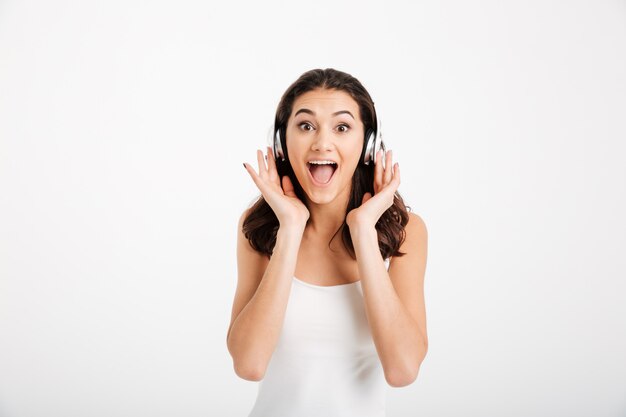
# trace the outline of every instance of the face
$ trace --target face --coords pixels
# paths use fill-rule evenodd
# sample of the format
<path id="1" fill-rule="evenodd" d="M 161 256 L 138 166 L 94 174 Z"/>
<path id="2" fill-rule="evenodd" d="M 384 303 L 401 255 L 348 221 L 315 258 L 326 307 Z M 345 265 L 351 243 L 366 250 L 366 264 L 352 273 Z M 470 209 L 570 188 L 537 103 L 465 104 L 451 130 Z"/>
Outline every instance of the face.
<path id="1" fill-rule="evenodd" d="M 289 160 L 296 176 L 311 203 L 326 204 L 339 197 L 348 200 L 353 175 L 358 164 L 364 142 L 364 128 L 360 116 L 358 104 L 347 92 L 337 90 L 317 89 L 301 94 L 294 102 L 291 114 L 287 124 L 286 141 Z M 335 164 L 319 164 L 327 161 Z"/>

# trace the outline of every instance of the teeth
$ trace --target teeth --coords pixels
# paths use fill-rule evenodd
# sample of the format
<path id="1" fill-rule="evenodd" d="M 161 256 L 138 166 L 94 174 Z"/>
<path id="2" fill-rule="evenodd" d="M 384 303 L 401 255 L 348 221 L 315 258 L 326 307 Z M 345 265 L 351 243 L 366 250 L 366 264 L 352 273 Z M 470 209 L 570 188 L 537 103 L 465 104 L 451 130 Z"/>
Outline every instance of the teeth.
<path id="1" fill-rule="evenodd" d="M 308 163 L 313 164 L 321 164 L 319 165 L 326 164 L 336 164 L 336 162 L 332 161 L 311 161 Z"/>

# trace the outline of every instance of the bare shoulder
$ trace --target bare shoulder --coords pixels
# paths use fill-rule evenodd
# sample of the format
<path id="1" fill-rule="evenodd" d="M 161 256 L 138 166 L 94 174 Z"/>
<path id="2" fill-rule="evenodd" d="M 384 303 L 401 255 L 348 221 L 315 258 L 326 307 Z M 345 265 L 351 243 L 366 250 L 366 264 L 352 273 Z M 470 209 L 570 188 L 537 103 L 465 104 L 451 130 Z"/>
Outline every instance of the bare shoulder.
<path id="1" fill-rule="evenodd" d="M 246 237 L 243 232 L 243 223 L 248 214 L 250 209 L 246 209 L 241 215 L 238 222 L 237 231 L 237 256 L 238 278 L 238 282 L 247 285 L 251 285 L 258 284 L 269 262 L 269 258 L 265 254 L 261 253 L 254 249 Z"/>
<path id="2" fill-rule="evenodd" d="M 389 270 L 394 271 L 394 275 L 389 274 L 394 282 L 423 281 L 426 265 L 426 261 L 428 249 L 428 231 L 425 222 L 417 213 L 408 212 L 409 220 L 405 227 L 405 238 L 398 250 L 406 255 L 401 256 L 391 257 Z"/>
<path id="3" fill-rule="evenodd" d="M 412 260 L 413 262 L 418 259 L 423 258 L 424 262 L 427 253 L 428 237 L 428 231 L 425 222 L 418 214 L 411 212 L 408 213 L 409 219 L 405 227 L 405 238 L 400 248 L 401 252 L 407 253 L 407 255 L 400 257 L 392 257 L 391 261 Z"/>
<path id="4" fill-rule="evenodd" d="M 252 258 L 251 260 L 256 259 L 258 262 L 265 258 L 269 263 L 269 259 L 263 254 L 255 250 L 252 246 L 249 241 L 246 237 L 243 232 L 243 225 L 244 221 L 247 217 L 250 211 L 250 208 L 246 208 L 240 216 L 238 221 L 237 230 L 237 254 L 239 259 L 240 254 L 244 256 L 248 255 Z"/>
<path id="5" fill-rule="evenodd" d="M 427 237 L 427 230 L 426 225 L 423 219 L 418 214 L 411 212 L 408 212 L 409 220 L 405 228 L 411 228 L 413 232 L 423 236 L 423 237 Z"/>

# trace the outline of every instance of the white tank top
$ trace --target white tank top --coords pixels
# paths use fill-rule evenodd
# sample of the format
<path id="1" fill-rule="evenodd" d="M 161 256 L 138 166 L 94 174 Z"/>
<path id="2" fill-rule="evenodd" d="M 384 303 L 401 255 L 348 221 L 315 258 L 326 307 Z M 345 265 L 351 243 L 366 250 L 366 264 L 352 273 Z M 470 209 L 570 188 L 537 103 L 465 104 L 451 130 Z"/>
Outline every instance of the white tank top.
<path id="1" fill-rule="evenodd" d="M 385 417 L 387 385 L 381 363 L 375 348 L 366 315 L 361 282 L 329 286 L 321 286 L 310 284 L 293 277 L 291 291 L 279 340 L 268 365 L 264 378 L 259 382 L 257 399 L 248 417 Z M 390 264 L 387 258 L 385 262 L 388 270 Z"/>

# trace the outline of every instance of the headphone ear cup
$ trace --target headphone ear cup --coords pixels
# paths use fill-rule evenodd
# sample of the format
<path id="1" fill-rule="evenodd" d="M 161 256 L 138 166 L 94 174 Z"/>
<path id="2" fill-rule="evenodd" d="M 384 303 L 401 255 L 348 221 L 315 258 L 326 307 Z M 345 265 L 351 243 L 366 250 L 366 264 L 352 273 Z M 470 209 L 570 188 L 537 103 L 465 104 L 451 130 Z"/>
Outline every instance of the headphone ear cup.
<path id="1" fill-rule="evenodd" d="M 274 140 L 274 155 L 276 161 L 280 158 L 283 162 L 285 159 L 285 157 L 283 149 L 283 144 L 281 132 L 280 128 L 275 131 Z"/>
<path id="2" fill-rule="evenodd" d="M 368 129 L 365 138 L 364 144 L 363 155 L 362 160 L 363 164 L 367 165 L 371 162 L 375 163 L 376 132 L 372 129 Z"/>

